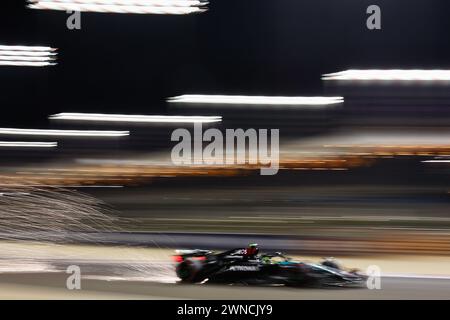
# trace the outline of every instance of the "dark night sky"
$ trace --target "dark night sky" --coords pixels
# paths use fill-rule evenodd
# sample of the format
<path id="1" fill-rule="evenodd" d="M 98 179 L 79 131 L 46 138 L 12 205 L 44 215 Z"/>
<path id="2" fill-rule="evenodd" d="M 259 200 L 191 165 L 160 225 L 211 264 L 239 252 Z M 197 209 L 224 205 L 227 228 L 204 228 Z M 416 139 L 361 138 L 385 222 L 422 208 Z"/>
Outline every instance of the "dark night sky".
<path id="1" fill-rule="evenodd" d="M 59 48 L 59 66 L 47 68 L 18 68 L 2 67 L 0 71 L 2 113 L 1 126 L 47 126 L 47 115 L 56 112 L 84 111 L 151 114 L 166 112 L 165 97 L 186 93 L 297 95 L 323 94 L 320 74 L 351 68 L 450 68 L 450 4 L 444 0 L 381 0 L 373 1 L 351 0 L 211 0 L 210 11 L 202 15 L 172 16 L 82 13 L 82 31 L 71 31 L 66 28 L 67 13 L 61 12 L 24 10 L 24 1 L 16 0 L 11 8 L 2 1 L 0 12 L 0 42 L 4 44 L 49 45 Z M 370 31 L 366 29 L 366 7 L 371 4 L 378 4 L 382 10 L 382 31 Z"/>

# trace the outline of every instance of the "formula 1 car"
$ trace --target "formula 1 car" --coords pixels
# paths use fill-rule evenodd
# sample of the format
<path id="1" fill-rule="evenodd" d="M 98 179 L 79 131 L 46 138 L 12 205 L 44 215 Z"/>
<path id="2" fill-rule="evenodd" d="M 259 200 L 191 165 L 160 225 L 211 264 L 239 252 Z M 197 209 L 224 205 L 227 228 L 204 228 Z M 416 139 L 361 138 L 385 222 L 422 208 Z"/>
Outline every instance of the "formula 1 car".
<path id="1" fill-rule="evenodd" d="M 210 250 L 178 250 L 174 258 L 176 262 L 176 273 L 182 283 L 211 283 L 257 285 L 313 286 L 326 287 L 332 286 L 337 287 L 364 287 L 367 277 L 356 270 L 345 270 L 332 258 L 328 258 L 319 263 L 312 263 L 295 261 L 279 252 L 257 255 L 247 255 L 248 249 L 234 249 L 219 253 L 215 253 Z"/>

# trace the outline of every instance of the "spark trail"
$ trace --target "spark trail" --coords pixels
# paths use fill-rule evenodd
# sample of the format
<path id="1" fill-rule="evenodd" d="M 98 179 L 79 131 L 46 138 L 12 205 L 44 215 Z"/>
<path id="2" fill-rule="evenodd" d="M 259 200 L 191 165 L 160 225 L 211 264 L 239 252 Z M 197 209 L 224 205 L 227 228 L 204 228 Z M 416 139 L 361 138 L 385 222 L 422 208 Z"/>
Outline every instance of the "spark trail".
<path id="1" fill-rule="evenodd" d="M 131 273 L 135 276 L 146 277 L 155 277 L 157 273 L 167 273 L 166 267 L 161 270 L 152 266 L 143 248 L 130 247 L 125 245 L 114 245 L 108 242 L 108 238 L 98 236 L 110 232 L 124 232 L 118 225 L 118 218 L 114 210 L 103 202 L 91 196 L 77 191 L 61 188 L 32 187 L 24 186 L 18 187 L 2 186 L 0 190 L 0 272 L 17 271 L 61 271 L 71 264 L 85 265 L 85 270 L 89 270 L 91 276 L 96 274 L 120 276 Z M 92 268 L 92 261 L 96 263 L 96 267 Z"/>

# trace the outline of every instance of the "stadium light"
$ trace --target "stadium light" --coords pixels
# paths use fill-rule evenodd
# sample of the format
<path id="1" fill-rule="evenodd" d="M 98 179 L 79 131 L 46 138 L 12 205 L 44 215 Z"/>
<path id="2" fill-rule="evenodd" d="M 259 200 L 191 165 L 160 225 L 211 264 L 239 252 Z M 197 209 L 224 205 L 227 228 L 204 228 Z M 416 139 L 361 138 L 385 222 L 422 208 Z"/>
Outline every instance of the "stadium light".
<path id="1" fill-rule="evenodd" d="M 83 113 L 82 113 L 61 113 L 49 116 L 49 119 L 60 120 L 90 121 L 109 122 L 125 122 L 148 123 L 209 123 L 222 121 L 222 117 L 218 116 L 182 116 L 160 115 L 134 115 L 112 114 Z"/>
<path id="2" fill-rule="evenodd" d="M 218 104 L 241 105 L 273 105 L 296 106 L 310 106 L 317 105 L 321 106 L 326 105 L 338 104 L 343 102 L 343 97 L 322 97 L 318 96 L 310 97 L 295 97 L 273 96 L 253 96 L 231 95 L 183 95 L 170 98 L 166 101 L 173 103 L 194 104 Z"/>
<path id="3" fill-rule="evenodd" d="M 90 12 L 109 13 L 123 13 L 146 14 L 181 14 L 200 13 L 206 11 L 207 1 L 199 0 L 140 0 L 67 0 L 29 0 L 28 8 L 34 9 L 49 10 Z"/>
<path id="4" fill-rule="evenodd" d="M 57 142 L 34 142 L 14 141 L 0 141 L 0 147 L 21 147 L 19 148 L 26 147 L 36 148 L 38 147 L 42 148 L 42 147 L 46 148 L 57 147 Z"/>
<path id="5" fill-rule="evenodd" d="M 14 46 L 0 45 L 0 66 L 32 66 L 39 67 L 55 65 L 56 54 L 56 49 L 50 47 L 36 46 Z"/>
<path id="6" fill-rule="evenodd" d="M 7 135 L 27 135 L 50 136 L 61 136 L 84 137 L 115 137 L 128 136 L 130 131 L 109 131 L 87 130 L 67 130 L 45 129 L 29 129 L 7 128 L 0 128 L 0 134 Z"/>
<path id="7" fill-rule="evenodd" d="M 374 69 L 365 70 L 355 69 L 343 71 L 323 75 L 321 79 L 326 80 L 365 81 L 450 81 L 450 70 L 431 70 L 411 69 L 409 70 L 393 69 L 388 70 Z"/>

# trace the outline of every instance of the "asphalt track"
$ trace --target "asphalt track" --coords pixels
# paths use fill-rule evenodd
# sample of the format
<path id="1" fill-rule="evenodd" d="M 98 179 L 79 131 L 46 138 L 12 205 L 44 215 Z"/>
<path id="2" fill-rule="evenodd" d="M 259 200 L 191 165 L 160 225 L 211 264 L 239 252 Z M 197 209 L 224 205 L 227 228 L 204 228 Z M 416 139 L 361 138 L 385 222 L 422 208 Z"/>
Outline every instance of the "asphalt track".
<path id="1" fill-rule="evenodd" d="M 407 277 L 382 277 L 380 290 L 340 288 L 323 289 L 311 288 L 293 288 L 266 286 L 262 286 L 198 285 L 185 285 L 177 284 L 171 267 L 166 264 L 147 266 L 146 272 L 120 264 L 115 265 L 84 261 L 81 267 L 84 273 L 81 282 L 81 290 L 68 290 L 66 286 L 67 275 L 60 267 L 66 263 L 60 261 L 60 266 L 55 266 L 54 272 L 6 272 L 0 274 L 0 299 L 7 299 L 298 299 L 302 300 L 311 299 L 450 299 L 450 279 L 445 278 Z"/>

